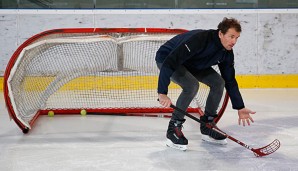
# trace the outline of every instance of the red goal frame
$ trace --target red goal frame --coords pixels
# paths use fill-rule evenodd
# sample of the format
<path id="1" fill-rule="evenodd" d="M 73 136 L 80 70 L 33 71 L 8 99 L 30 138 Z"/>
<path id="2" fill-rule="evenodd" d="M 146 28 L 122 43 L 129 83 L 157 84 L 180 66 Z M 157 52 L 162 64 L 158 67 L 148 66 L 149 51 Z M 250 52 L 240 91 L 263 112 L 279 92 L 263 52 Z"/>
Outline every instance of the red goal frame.
<path id="1" fill-rule="evenodd" d="M 19 121 L 13 108 L 9 95 L 7 83 L 11 70 L 18 58 L 18 57 L 24 48 L 29 45 L 33 42 L 41 38 L 49 35 L 65 33 L 109 33 L 113 32 L 124 33 L 173 33 L 177 34 L 182 33 L 188 31 L 183 29 L 176 29 L 154 28 L 68 28 L 58 29 L 48 30 L 35 35 L 28 39 L 23 43 L 19 46 L 10 59 L 6 68 L 4 75 L 4 97 L 7 109 L 11 119 L 13 119 L 18 126 L 24 133 L 28 133 L 29 128 Z M 99 109 L 93 109 L 87 110 L 89 114 L 102 114 L 100 113 L 109 114 L 119 114 L 131 116 L 160 116 L 160 112 L 165 117 L 170 117 L 173 110 L 172 108 L 129 108 L 125 109 L 109 108 L 103 108 Z M 229 96 L 225 92 L 223 103 L 221 107 L 218 112 L 219 117 L 215 120 L 218 122 L 223 114 L 225 110 L 229 100 Z M 80 114 L 80 109 L 56 109 L 58 110 L 52 110 L 57 114 Z M 39 110 L 29 124 L 32 126 L 39 116 L 47 114 L 49 110 Z M 187 112 L 202 114 L 202 111 L 198 108 L 188 108 Z"/>

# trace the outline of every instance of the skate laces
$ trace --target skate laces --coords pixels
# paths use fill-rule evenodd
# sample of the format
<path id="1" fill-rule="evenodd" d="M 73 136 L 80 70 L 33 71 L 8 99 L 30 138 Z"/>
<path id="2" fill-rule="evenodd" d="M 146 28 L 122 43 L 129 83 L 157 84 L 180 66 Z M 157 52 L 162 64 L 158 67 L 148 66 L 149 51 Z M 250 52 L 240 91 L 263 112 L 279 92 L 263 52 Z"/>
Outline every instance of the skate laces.
<path id="1" fill-rule="evenodd" d="M 184 137 L 184 135 L 182 131 L 183 126 L 179 126 L 181 127 L 176 127 L 174 128 L 175 132 L 178 137 Z"/>
<path id="2" fill-rule="evenodd" d="M 175 132 L 178 137 L 184 137 L 184 135 L 182 131 L 183 126 L 182 123 L 184 122 L 176 121 L 176 123 L 174 123 L 175 128 L 174 126 L 174 128 Z"/>

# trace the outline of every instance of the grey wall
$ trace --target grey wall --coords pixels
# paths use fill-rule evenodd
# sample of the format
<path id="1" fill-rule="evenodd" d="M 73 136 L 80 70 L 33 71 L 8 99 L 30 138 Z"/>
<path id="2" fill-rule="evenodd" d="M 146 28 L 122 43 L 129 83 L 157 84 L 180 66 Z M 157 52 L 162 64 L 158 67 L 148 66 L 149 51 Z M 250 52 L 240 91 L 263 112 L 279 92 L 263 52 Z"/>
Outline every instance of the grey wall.
<path id="1" fill-rule="evenodd" d="M 237 74 L 298 74 L 298 9 L 282 9 L 272 10 L 274 9 L 260 10 L 249 9 L 243 10 L 221 10 L 216 10 L 0 10 L 0 75 L 3 76 L 7 64 L 11 56 L 18 46 L 30 37 L 36 34 L 46 30 L 61 28 L 94 28 L 135 27 L 147 27 L 173 28 L 194 29 L 198 28 L 205 29 L 215 29 L 220 21 L 225 17 L 233 17 L 237 19 L 241 22 L 243 31 L 234 49 L 235 55 L 235 63 Z"/>

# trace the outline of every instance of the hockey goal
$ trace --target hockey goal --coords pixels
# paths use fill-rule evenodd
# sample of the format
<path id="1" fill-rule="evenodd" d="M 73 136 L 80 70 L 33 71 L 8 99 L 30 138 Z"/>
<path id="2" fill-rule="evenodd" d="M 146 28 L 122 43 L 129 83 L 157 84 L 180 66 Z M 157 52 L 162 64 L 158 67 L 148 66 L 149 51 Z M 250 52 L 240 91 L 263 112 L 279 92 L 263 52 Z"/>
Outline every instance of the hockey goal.
<path id="1" fill-rule="evenodd" d="M 36 119 L 41 115 L 46 113 L 51 110 L 58 114 L 79 114 L 82 109 L 86 109 L 88 113 L 99 114 L 116 114 L 150 116 L 169 116 L 173 109 L 161 107 L 157 101 L 157 81 L 159 71 L 154 60 L 156 51 L 161 45 L 174 36 L 187 30 L 178 29 L 144 28 L 112 28 L 108 29 L 96 28 L 83 28 L 81 29 L 56 29 L 43 32 L 36 35 L 30 38 L 21 45 L 15 52 L 11 58 L 6 69 L 4 77 L 4 94 L 7 108 L 11 118 L 13 119 L 23 132 L 26 133 L 31 129 Z M 200 89 L 188 110 L 190 112 L 198 112 L 204 109 L 205 103 L 209 90 L 207 86 L 201 84 Z M 169 90 L 169 96 L 175 102 L 181 90 L 179 86 L 171 83 Z M 222 116 L 228 101 L 228 97 L 225 92 L 217 112 Z"/>

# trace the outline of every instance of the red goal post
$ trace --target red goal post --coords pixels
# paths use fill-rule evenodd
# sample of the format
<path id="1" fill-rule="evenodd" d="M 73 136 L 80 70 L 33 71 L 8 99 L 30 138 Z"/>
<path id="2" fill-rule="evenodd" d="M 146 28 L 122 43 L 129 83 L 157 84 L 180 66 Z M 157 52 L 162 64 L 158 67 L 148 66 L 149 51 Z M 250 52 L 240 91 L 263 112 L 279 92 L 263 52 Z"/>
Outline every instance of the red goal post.
<path id="1" fill-rule="evenodd" d="M 47 114 L 48 111 L 53 111 L 57 114 L 79 114 L 82 109 L 86 109 L 89 114 L 116 114 L 140 116 L 161 116 L 170 117 L 172 109 L 161 107 L 157 101 L 157 93 L 156 93 L 158 73 L 159 73 L 154 60 L 157 49 L 170 38 L 188 30 L 178 29 L 150 28 L 69 28 L 49 30 L 35 35 L 27 40 L 21 45 L 17 49 L 12 56 L 7 66 L 4 76 L 4 93 L 6 105 L 10 116 L 25 134 L 29 131 L 38 117 L 43 114 Z M 189 108 L 187 112 L 201 113 L 204 109 L 209 90 L 207 86 L 200 83 L 200 89 Z M 181 90 L 179 86 L 171 83 L 168 96 L 175 102 Z M 218 121 L 224 112 L 229 98 L 225 91 L 218 109 Z"/>

